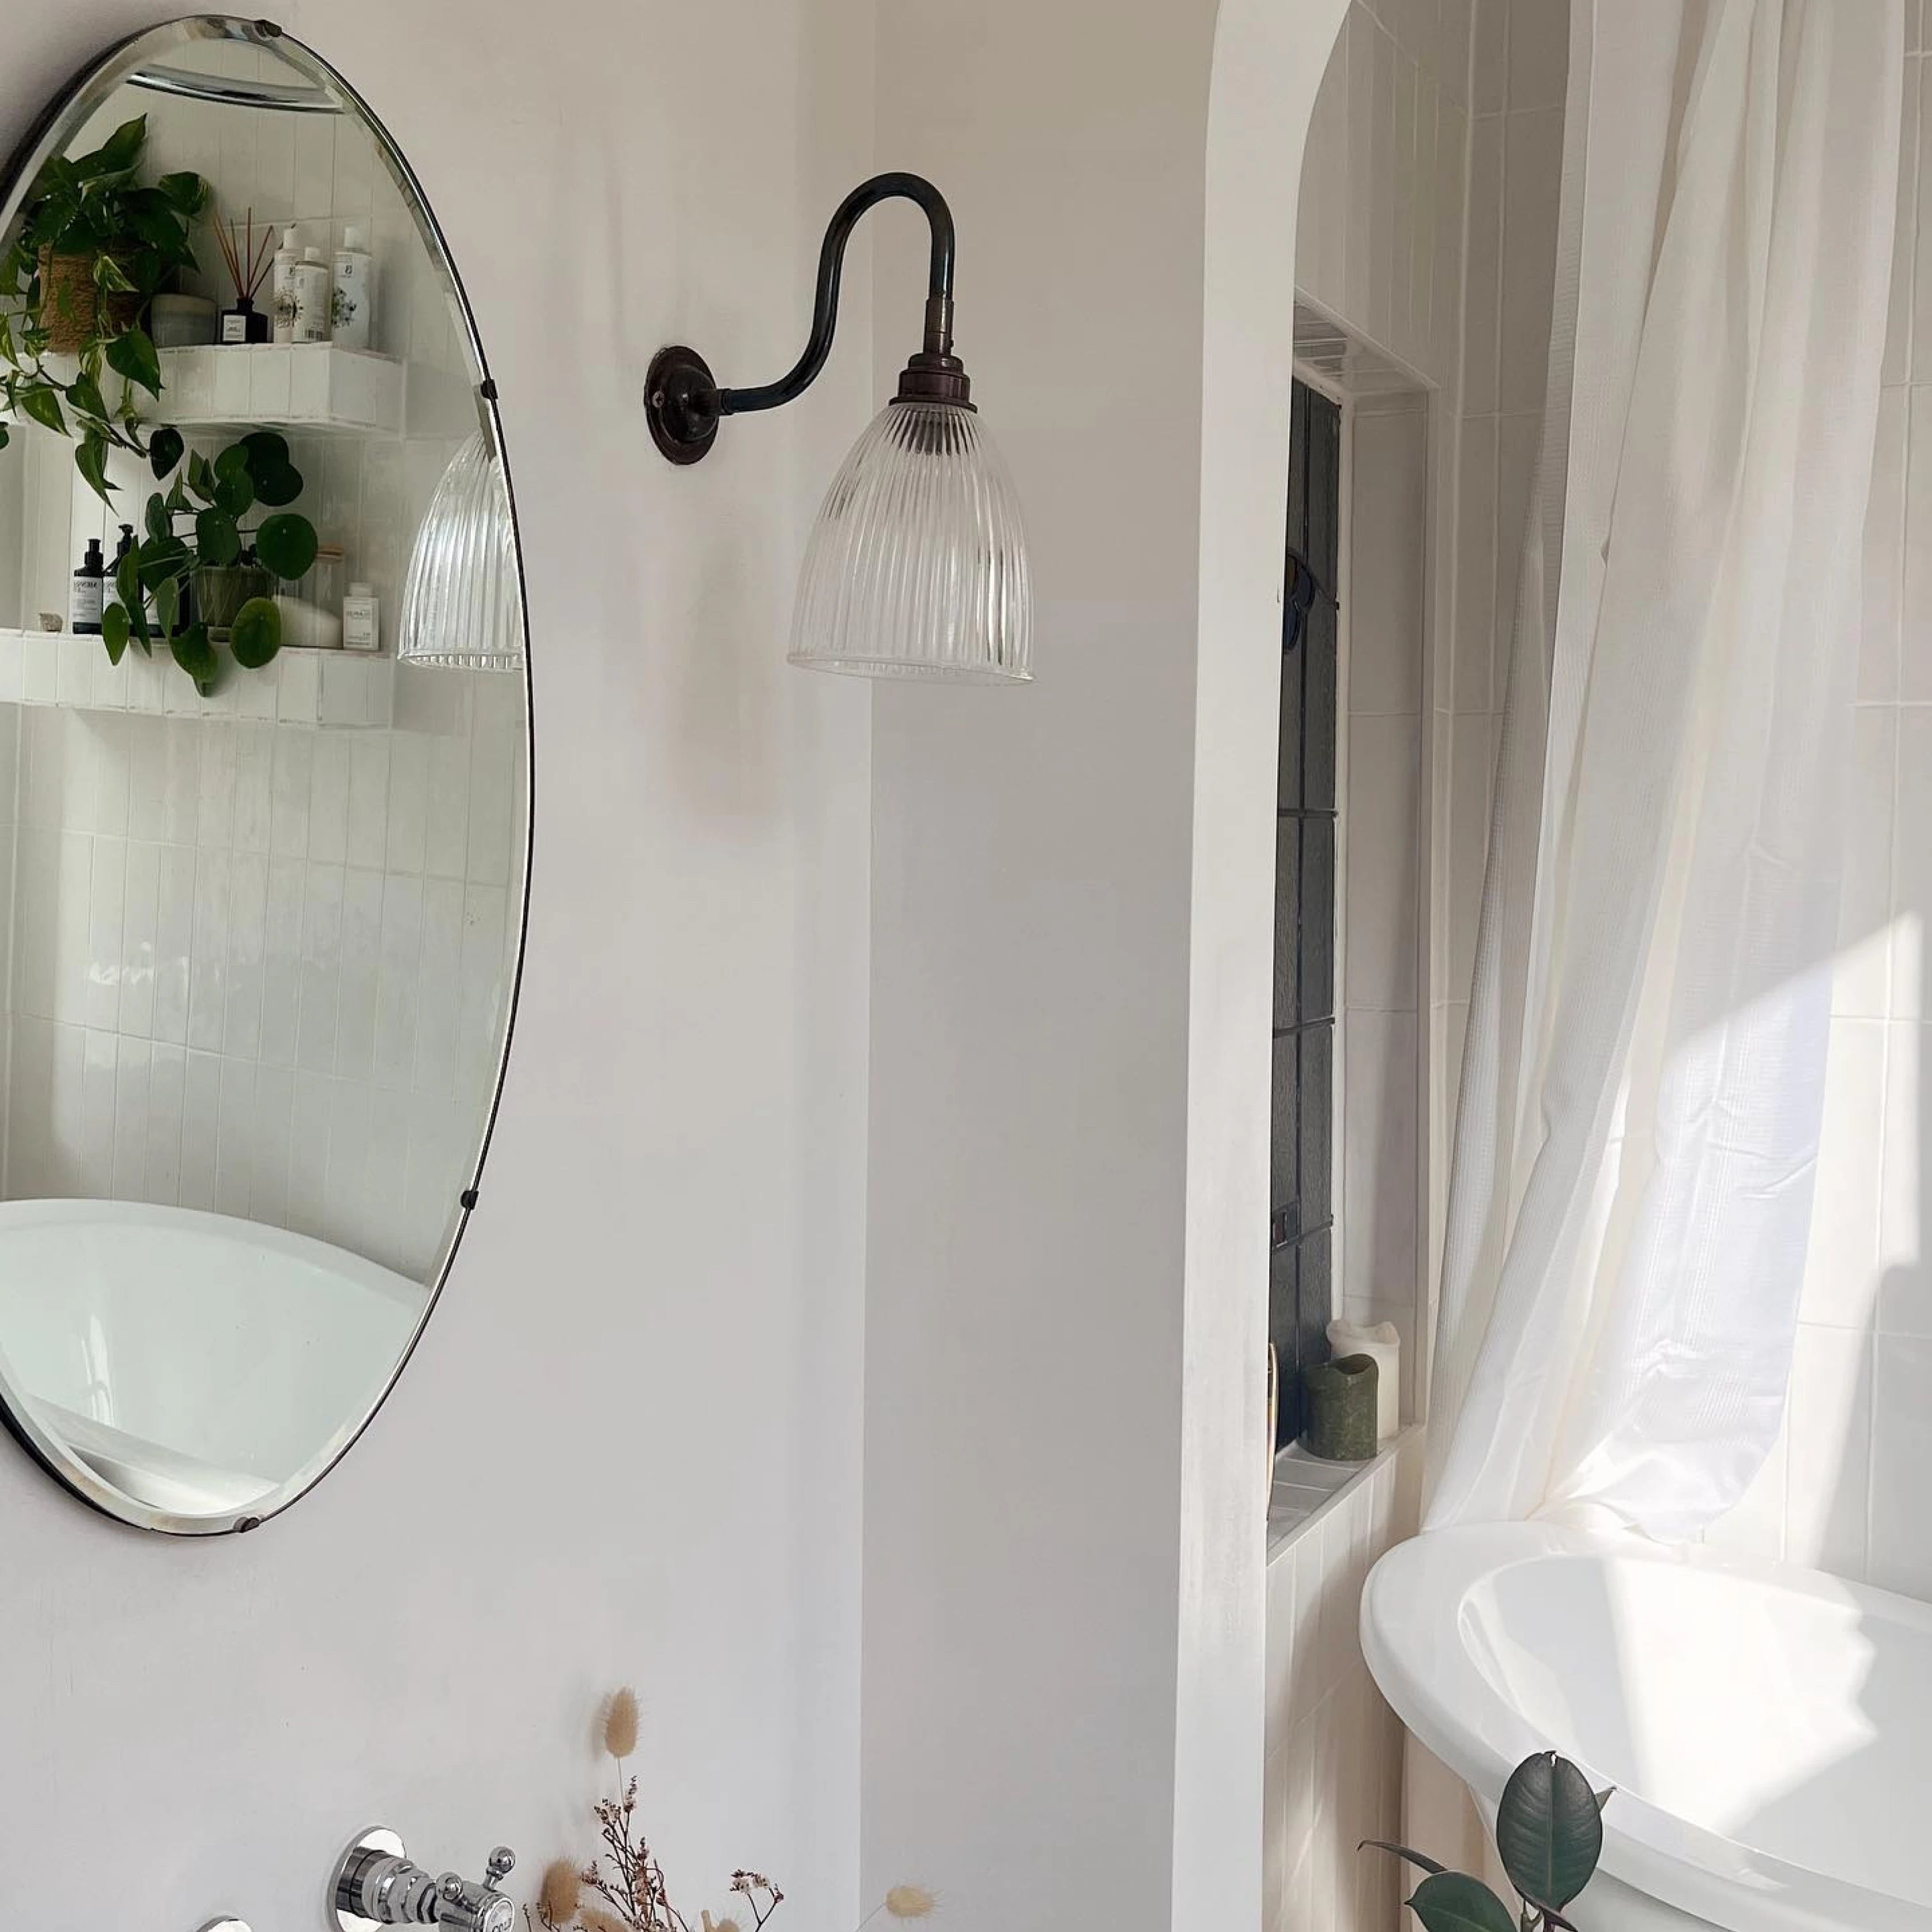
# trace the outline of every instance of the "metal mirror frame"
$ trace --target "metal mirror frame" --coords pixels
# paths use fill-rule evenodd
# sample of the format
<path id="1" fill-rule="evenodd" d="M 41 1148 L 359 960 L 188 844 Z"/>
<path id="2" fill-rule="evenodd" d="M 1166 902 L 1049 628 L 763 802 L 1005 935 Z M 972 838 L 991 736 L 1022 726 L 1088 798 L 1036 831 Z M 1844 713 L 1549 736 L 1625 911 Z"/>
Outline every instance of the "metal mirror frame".
<path id="1" fill-rule="evenodd" d="M 409 207 L 422 243 L 441 276 L 474 364 L 478 410 L 509 498 L 524 650 L 521 670 L 526 784 L 515 945 L 502 1034 L 479 1143 L 412 1333 L 368 1408 L 334 1446 L 272 1492 L 260 1510 L 232 1516 L 184 1516 L 140 1506 L 100 1477 L 39 1424 L 0 1381 L 0 1419 L 32 1458 L 73 1496 L 97 1512 L 137 1529 L 198 1538 L 249 1532 L 310 1493 L 359 1442 L 406 1368 L 440 1300 L 478 1201 L 482 1174 L 495 1131 L 520 999 L 527 944 L 536 806 L 536 760 L 526 584 L 522 540 L 495 385 L 465 286 L 420 181 L 398 145 L 364 98 L 322 56 L 269 20 L 195 14 L 148 28 L 106 48 L 56 91 L 0 167 L 0 247 L 13 231 L 40 170 L 74 128 L 140 70 L 158 65 L 170 77 L 157 83 L 161 92 L 182 92 L 168 58 L 204 41 L 234 41 L 272 50 L 366 129 Z M 266 95 L 254 105 L 309 112 L 320 110 Z M 208 98 L 246 105 L 234 92 L 212 86 Z"/>

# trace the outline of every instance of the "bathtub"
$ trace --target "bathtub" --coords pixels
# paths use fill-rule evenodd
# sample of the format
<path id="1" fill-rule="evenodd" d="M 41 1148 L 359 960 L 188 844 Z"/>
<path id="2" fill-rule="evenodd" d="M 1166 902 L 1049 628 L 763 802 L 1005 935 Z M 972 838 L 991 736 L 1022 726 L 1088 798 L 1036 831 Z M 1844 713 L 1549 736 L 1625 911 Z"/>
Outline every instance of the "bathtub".
<path id="1" fill-rule="evenodd" d="M 396 1368 L 424 1312 L 428 1292 L 422 1285 L 323 1241 L 224 1215 L 110 1200 L 0 1202 L 0 1364 L 13 1426 L 32 1451 L 90 1501 L 106 1486 L 185 1528 L 203 1528 L 268 1510 L 293 1478 L 335 1455 L 360 1426 Z"/>
<path id="2" fill-rule="evenodd" d="M 1681 1932 L 1694 1925 L 1870 1932 L 1932 1932 L 1932 1606 L 1816 1573 L 1579 1530 L 1522 1524 L 1432 1532 L 1391 1550 L 1373 1568 L 1361 1599 L 1361 1642 L 1376 1682 L 1409 1730 L 1467 1784 L 1490 1816 L 1510 1769 L 1532 1751 L 1554 1747 L 1617 1792 L 1604 1812 L 1605 1844 L 1598 1877 L 1569 1911 L 1581 1932 Z"/>

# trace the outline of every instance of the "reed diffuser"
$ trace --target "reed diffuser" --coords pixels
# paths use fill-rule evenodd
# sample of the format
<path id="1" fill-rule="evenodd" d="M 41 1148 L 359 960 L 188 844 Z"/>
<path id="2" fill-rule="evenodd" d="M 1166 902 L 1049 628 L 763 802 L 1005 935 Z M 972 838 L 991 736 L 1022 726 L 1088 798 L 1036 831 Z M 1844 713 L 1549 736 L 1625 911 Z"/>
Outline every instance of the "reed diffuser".
<path id="1" fill-rule="evenodd" d="M 250 206 L 240 227 L 232 217 L 215 226 L 215 233 L 236 296 L 233 305 L 221 311 L 218 340 L 224 344 L 266 344 L 270 338 L 270 317 L 265 310 L 257 310 L 254 298 L 267 279 L 272 265 L 275 245 L 275 230 L 268 224 L 257 238 Z"/>

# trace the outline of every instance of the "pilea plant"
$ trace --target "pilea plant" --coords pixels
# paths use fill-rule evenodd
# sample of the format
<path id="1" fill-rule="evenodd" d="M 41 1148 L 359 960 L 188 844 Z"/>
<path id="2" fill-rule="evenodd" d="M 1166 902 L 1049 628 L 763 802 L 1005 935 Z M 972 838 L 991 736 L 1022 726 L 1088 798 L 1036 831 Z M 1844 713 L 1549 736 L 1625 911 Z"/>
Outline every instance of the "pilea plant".
<path id="1" fill-rule="evenodd" d="M 1564 1912 L 1594 1876 L 1602 1850 L 1601 1810 L 1612 1792 L 1594 1792 L 1580 1768 L 1552 1750 L 1527 1758 L 1513 1773 L 1498 1803 L 1496 1830 L 1498 1852 L 1520 1904 L 1515 1913 L 1486 1883 L 1409 1848 L 1376 1840 L 1364 1844 L 1404 1859 L 1425 1874 L 1407 1904 L 1429 1932 L 1576 1932 Z"/>
<path id="2" fill-rule="evenodd" d="M 75 442 L 75 465 L 92 488 L 112 508 L 117 488 L 107 473 L 116 450 L 146 462 L 164 489 L 148 497 L 142 534 L 120 560 L 102 620 L 103 646 L 118 664 L 130 642 L 147 655 L 162 641 L 178 665 L 206 692 L 223 668 L 193 593 L 198 574 L 235 566 L 249 547 L 264 572 L 290 581 L 307 573 L 316 554 L 316 534 L 306 518 L 283 508 L 301 494 L 304 482 L 280 435 L 256 430 L 208 455 L 189 450 L 176 428 L 146 428 L 140 391 L 158 401 L 164 386 L 158 353 L 141 322 L 148 302 L 170 274 L 194 265 L 190 228 L 209 200 L 206 182 L 194 172 L 170 173 L 149 187 L 136 178 L 147 134 L 145 116 L 125 122 L 88 155 L 52 158 L 43 168 L 14 240 L 0 266 L 0 406 Z M 236 663 L 251 669 L 268 663 L 280 648 L 280 614 L 272 598 L 253 597 L 234 614 L 228 640 Z M 119 394 L 110 401 L 104 386 L 111 375 L 120 378 Z M 249 526 L 242 520 L 256 507 L 274 512 Z"/>

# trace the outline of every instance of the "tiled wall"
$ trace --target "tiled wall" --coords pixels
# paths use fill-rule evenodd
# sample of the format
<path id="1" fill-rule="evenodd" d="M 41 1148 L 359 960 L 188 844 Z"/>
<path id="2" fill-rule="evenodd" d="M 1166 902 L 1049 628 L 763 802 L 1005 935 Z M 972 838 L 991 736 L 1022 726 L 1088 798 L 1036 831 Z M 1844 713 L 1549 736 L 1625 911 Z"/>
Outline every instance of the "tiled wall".
<path id="1" fill-rule="evenodd" d="M 1416 1530 L 1421 1456 L 1421 1432 L 1413 1430 L 1368 1473 L 1310 1519 L 1270 1560 L 1267 1576 L 1268 1658 L 1264 1860 L 1264 1928 L 1276 1932 L 1394 1932 L 1401 1918 L 1398 1869 L 1388 1858 L 1357 1850 L 1364 1838 L 1400 1839 L 1402 1729 L 1376 1690 L 1360 1650 L 1356 1625 L 1362 1584 L 1376 1558 Z"/>
<path id="2" fill-rule="evenodd" d="M 1910 0 L 1893 294 L 1867 537 L 1864 618 L 1858 673 L 1852 800 L 1834 989 L 1825 1124 L 1810 1252 L 1784 1435 L 1757 1484 L 1712 1540 L 1932 1598 L 1932 1512 L 1925 1507 L 1925 1471 L 1932 1463 L 1932 951 L 1926 944 L 1932 910 L 1932 146 L 1924 130 L 1932 104 L 1932 62 L 1923 56 L 1920 0 Z"/>
<path id="3" fill-rule="evenodd" d="M 1444 1151 L 1430 1172 L 1428 1279 L 1438 1276 L 1449 1162 L 1474 962 L 1504 683 L 1546 382 L 1567 77 L 1569 8 L 1561 0 L 1478 0 L 1472 49 L 1466 290 L 1450 542 L 1454 558 L 1444 649 L 1433 662 L 1430 1144 Z"/>
<path id="4" fill-rule="evenodd" d="M 494 1071 L 520 910 L 523 771 L 520 682 L 512 677 L 400 670 L 397 730 L 339 730 L 244 719 L 157 717 L 47 706 L 0 706 L 0 746 L 18 771 L 0 790 L 15 818 L 2 861 L 13 873 L 5 1194 L 111 1196 L 215 1209 L 320 1236 L 412 1275 L 430 1266 L 477 1147 Z"/>

